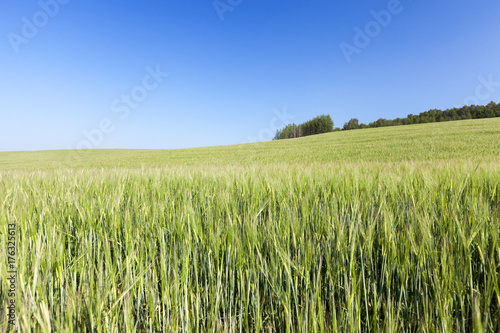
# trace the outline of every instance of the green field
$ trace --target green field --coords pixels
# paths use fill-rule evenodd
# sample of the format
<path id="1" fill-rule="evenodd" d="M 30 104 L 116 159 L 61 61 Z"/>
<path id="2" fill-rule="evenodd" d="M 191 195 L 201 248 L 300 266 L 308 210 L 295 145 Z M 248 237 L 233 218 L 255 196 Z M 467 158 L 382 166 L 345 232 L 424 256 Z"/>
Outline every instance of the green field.
<path id="1" fill-rule="evenodd" d="M 7 308 L 9 297 L 7 238 L 10 224 L 15 224 L 17 274 L 15 300 L 16 325 L 19 331 L 174 332 L 260 331 L 265 332 L 403 332 L 500 332 L 500 118 L 496 118 L 336 132 L 302 138 L 241 145 L 177 150 L 119 150 L 16 152 L 0 153 L 0 305 L 0 331 L 7 331 Z"/>

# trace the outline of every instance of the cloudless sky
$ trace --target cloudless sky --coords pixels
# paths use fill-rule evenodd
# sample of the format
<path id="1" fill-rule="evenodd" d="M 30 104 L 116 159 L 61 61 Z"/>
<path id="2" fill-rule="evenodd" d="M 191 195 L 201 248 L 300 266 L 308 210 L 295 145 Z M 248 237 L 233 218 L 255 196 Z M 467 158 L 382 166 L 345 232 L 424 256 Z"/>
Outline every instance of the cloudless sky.
<path id="1" fill-rule="evenodd" d="M 30 1 L 3 0 L 0 6 L 0 151 L 82 148 L 179 148 L 231 144 L 270 139 L 270 134 L 287 121 L 300 123 L 321 114 L 330 114 L 338 128 L 353 116 L 366 123 L 382 118 L 403 117 L 436 108 L 443 109 L 477 103 L 500 102 L 500 4 L 497 0 L 467 1 L 401 0 L 389 22 L 374 25 L 372 12 L 387 10 L 394 1 L 340 0 L 220 0 L 214 1 L 176 0 L 61 0 L 56 11 L 53 0 Z M 364 31 L 368 23 L 370 38 L 368 46 L 360 44 L 357 27 Z M 157 81 L 148 77 L 146 82 L 151 90 L 144 90 L 143 79 L 155 70 L 168 74 Z M 131 109 L 121 99 L 134 91 L 138 99 Z M 340 45 L 356 47 L 356 41 L 360 47 L 347 59 Z M 105 133 L 99 128 L 104 120 Z"/>

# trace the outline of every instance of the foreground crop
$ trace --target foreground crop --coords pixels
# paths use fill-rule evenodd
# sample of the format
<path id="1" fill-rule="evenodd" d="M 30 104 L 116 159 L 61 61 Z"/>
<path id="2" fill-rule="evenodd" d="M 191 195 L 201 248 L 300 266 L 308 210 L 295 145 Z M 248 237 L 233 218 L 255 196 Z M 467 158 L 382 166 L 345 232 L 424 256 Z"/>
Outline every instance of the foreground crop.
<path id="1" fill-rule="evenodd" d="M 0 228 L 3 245 L 10 222 L 17 225 L 17 326 L 23 330 L 88 331 L 197 331 L 307 331 L 410 330 L 469 331 L 475 329 L 499 330 L 500 306 L 499 276 L 500 272 L 500 174 L 496 166 L 432 166 L 405 164 L 396 166 L 356 165 L 339 167 L 324 165 L 299 170 L 294 168 L 225 168 L 210 171 L 184 170 L 50 172 L 37 174 L 7 173 L 0 175 Z M 5 310 L 7 285 L 4 259 L 2 263 L 0 301 Z M 6 258 L 6 247 L 1 247 L 0 257 Z"/>

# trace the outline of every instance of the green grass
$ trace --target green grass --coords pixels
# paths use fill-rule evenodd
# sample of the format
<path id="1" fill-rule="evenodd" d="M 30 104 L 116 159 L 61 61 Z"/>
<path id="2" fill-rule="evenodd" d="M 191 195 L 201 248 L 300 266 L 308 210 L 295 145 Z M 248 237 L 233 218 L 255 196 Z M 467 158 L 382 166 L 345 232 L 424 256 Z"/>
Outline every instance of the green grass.
<path id="1" fill-rule="evenodd" d="M 0 153 L 0 250 L 1 312 L 7 305 L 7 223 L 16 223 L 18 276 L 16 301 L 17 327 L 20 331 L 175 332 L 183 331 L 348 332 L 366 331 L 467 332 L 496 332 L 500 330 L 500 118 L 350 131 L 256 144 L 167 151 L 143 150 L 96 150 L 80 156 L 65 151 Z M 8 330 L 5 313 L 0 315 L 0 330 Z"/>
<path id="2" fill-rule="evenodd" d="M 465 159 L 480 162 L 492 162 L 496 163 L 500 161 L 500 117 L 478 120 L 469 120 L 357 130 L 324 134 L 300 138 L 250 144 L 174 150 L 107 150 L 18 152 L 0 153 L 0 171 L 37 171 L 42 170 L 103 168 L 107 169 L 124 168 L 129 169 L 177 167 L 186 167 L 257 166 L 282 164 L 291 165 L 307 165 L 313 163 L 332 163 L 339 164 L 354 163 L 391 162 L 398 163 L 402 161 L 441 161 L 449 163 L 457 160 L 461 162 Z"/>

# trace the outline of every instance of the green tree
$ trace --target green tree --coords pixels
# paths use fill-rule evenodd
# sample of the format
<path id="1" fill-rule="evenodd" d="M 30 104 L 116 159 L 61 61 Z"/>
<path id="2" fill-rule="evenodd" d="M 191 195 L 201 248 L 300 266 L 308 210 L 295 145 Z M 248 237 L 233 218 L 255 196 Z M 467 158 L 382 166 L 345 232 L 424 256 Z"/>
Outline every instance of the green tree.
<path id="1" fill-rule="evenodd" d="M 344 124 L 343 129 L 344 130 L 349 130 L 361 128 L 360 127 L 358 119 L 354 118 L 351 118 L 349 121 Z"/>

